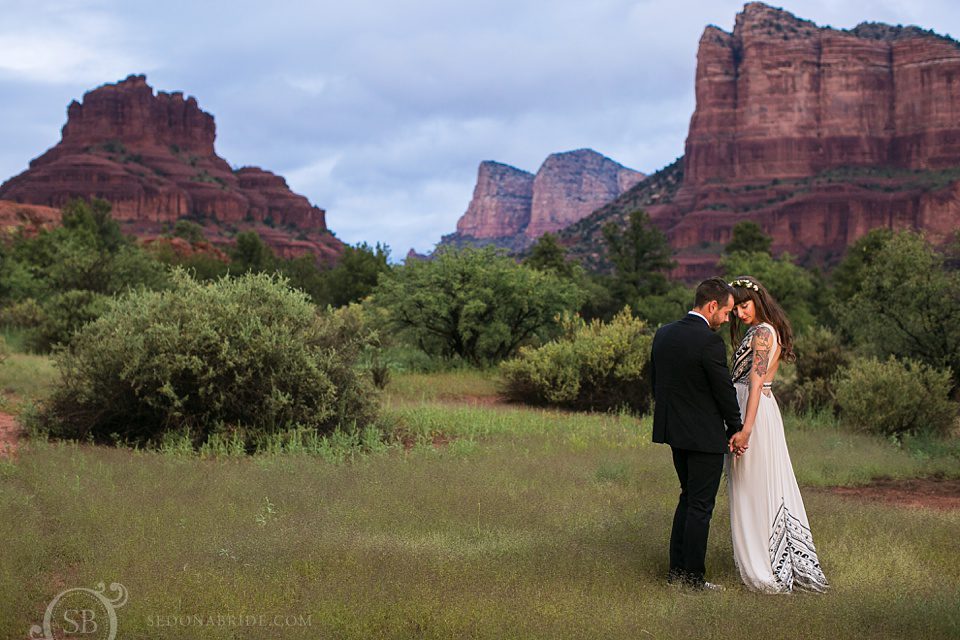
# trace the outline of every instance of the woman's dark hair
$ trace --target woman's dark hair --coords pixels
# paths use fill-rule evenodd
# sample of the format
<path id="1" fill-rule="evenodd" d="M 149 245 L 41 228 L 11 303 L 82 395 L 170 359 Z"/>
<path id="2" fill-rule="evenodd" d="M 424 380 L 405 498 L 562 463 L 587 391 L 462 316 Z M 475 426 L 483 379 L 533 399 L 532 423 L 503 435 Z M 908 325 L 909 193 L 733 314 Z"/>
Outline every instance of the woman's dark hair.
<path id="1" fill-rule="evenodd" d="M 793 349 L 793 332 L 790 322 L 782 308 L 779 304 L 760 282 L 751 276 L 739 276 L 731 282 L 734 292 L 734 305 L 738 305 L 748 300 L 753 300 L 757 321 L 769 323 L 777 330 L 780 347 L 780 359 L 791 363 L 797 359 Z M 732 314 L 730 321 L 731 340 L 735 346 L 742 339 L 740 322 L 736 314 Z"/>

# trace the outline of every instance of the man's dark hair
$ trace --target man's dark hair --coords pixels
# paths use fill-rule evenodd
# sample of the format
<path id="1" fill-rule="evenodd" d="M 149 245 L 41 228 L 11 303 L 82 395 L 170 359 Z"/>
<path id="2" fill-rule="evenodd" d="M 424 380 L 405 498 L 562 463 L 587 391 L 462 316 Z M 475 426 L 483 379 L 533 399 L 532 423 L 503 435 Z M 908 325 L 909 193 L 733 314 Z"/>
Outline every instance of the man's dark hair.
<path id="1" fill-rule="evenodd" d="M 700 308 L 711 301 L 715 301 L 722 307 L 729 301 L 729 297 L 734 295 L 734 289 L 724 280 L 718 277 L 714 277 L 701 282 L 696 289 L 694 308 Z"/>

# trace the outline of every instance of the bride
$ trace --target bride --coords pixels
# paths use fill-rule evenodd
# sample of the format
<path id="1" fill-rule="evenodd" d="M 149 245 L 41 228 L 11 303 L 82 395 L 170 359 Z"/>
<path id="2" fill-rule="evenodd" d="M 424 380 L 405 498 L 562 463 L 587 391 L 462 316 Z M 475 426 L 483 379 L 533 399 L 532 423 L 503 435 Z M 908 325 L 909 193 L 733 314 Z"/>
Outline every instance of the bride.
<path id="1" fill-rule="evenodd" d="M 829 586 L 820 566 L 808 521 L 787 448 L 780 409 L 770 389 L 780 361 L 794 359 L 792 328 L 781 307 L 756 279 L 745 276 L 734 280 L 736 319 L 731 319 L 731 334 L 735 345 L 741 322 L 748 328 L 735 354 L 732 376 L 740 405 L 743 429 L 730 439 L 726 466 L 734 558 L 743 583 L 752 590 L 770 593 L 785 593 L 797 588 L 821 592 Z"/>

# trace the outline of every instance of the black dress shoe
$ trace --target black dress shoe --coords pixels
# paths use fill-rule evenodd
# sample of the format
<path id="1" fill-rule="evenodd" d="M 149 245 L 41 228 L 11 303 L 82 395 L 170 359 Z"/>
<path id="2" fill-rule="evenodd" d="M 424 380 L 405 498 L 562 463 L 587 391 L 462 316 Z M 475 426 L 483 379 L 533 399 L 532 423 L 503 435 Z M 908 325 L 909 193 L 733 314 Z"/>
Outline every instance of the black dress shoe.
<path id="1" fill-rule="evenodd" d="M 698 580 L 694 580 L 687 583 L 690 588 L 695 591 L 721 591 L 725 590 L 724 586 L 706 581 L 702 577 Z"/>

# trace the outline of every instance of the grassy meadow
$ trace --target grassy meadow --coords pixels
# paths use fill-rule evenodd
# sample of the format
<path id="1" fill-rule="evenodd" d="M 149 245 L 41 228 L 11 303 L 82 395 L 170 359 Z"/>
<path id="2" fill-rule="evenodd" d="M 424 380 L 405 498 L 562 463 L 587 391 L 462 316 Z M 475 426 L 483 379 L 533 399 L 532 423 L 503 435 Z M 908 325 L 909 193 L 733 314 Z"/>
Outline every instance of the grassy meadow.
<path id="1" fill-rule="evenodd" d="M 395 374 L 383 398 L 387 444 L 339 438 L 323 443 L 287 442 L 256 456 L 191 454 L 175 446 L 149 451 L 37 440 L 23 444 L 16 460 L 0 464 L 0 638 L 25 638 L 49 602 L 61 589 L 115 582 L 125 585 L 130 598 L 117 612 L 119 638 L 855 638 L 954 638 L 960 636 L 959 512 L 909 508 L 833 495 L 825 487 L 867 482 L 875 476 L 912 477 L 939 474 L 960 478 L 960 461 L 954 456 L 910 453 L 877 438 L 845 432 L 830 420 L 788 419 L 788 441 L 820 558 L 832 590 L 826 594 L 757 595 L 742 589 L 733 564 L 725 483 L 721 483 L 708 552 L 708 579 L 727 586 L 724 592 L 693 593 L 666 586 L 667 542 L 678 489 L 668 447 L 650 443 L 650 419 L 535 409 L 498 403 L 494 374 L 457 371 L 432 374 Z M 17 354 L 1 368 L 8 405 L 43 395 L 21 386 L 26 379 L 41 385 L 48 365 Z M 258 624 L 213 624 L 217 616 L 255 616 Z M 28 370 L 10 374 L 11 362 Z"/>

